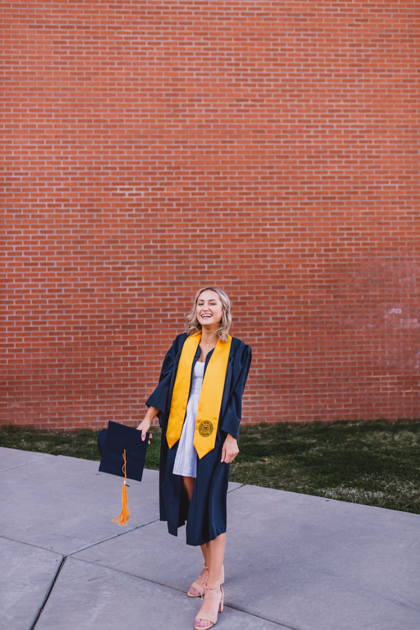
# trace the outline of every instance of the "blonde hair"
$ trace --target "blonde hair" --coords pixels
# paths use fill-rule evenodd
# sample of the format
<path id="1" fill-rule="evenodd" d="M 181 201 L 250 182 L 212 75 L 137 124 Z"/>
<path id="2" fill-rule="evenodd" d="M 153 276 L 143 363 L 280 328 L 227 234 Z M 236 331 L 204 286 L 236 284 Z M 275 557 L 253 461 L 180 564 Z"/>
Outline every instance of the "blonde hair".
<path id="1" fill-rule="evenodd" d="M 227 334 L 232 324 L 231 305 L 230 300 L 226 293 L 222 290 L 214 287 L 206 287 L 201 289 L 196 293 L 191 311 L 186 317 L 188 336 L 200 331 L 201 331 L 202 327 L 197 318 L 196 311 L 198 299 L 204 291 L 209 290 L 216 292 L 218 295 L 222 304 L 222 318 L 217 332 L 219 338 L 223 341 L 227 341 Z"/>

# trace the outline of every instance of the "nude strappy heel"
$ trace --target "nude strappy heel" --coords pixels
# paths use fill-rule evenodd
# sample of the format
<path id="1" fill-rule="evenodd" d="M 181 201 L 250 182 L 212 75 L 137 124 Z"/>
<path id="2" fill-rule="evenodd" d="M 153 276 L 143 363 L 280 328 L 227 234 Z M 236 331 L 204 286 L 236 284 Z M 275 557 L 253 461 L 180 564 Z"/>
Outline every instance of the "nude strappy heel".
<path id="1" fill-rule="evenodd" d="M 208 576 L 208 569 L 206 565 L 202 563 L 203 568 L 197 581 L 193 582 L 187 594 L 190 598 L 200 597 L 204 596 L 205 589 L 204 585 L 207 584 Z M 224 583 L 224 567 L 222 564 L 221 576 L 220 574 L 219 582 L 222 586 Z M 204 575 L 205 571 L 207 571 L 207 576 L 205 581 L 201 579 Z M 197 591 L 196 595 L 190 592 L 193 587 Z"/>
<path id="2" fill-rule="evenodd" d="M 218 619 L 218 615 L 214 615 L 209 613 L 199 612 L 195 619 L 195 630 L 201 630 L 204 628 L 208 630 L 216 624 Z M 219 603 L 218 609 L 218 613 L 221 613 L 223 611 L 224 597 L 224 592 L 220 580 L 214 587 L 205 586 L 205 591 L 208 591 L 211 599 L 217 598 L 217 593 L 221 592 L 221 599 Z M 196 625 L 200 621 L 207 621 L 211 622 L 211 625 L 205 626 Z"/>
<path id="3" fill-rule="evenodd" d="M 204 591 L 204 586 L 200 582 L 204 576 L 205 572 L 207 572 L 207 576 L 204 582 L 202 583 L 206 584 L 207 583 L 208 575 L 208 567 L 204 564 L 201 565 L 205 568 L 203 568 L 197 581 L 194 581 L 189 590 L 187 593 L 188 596 L 192 598 L 198 597 L 202 597 L 204 595 L 205 589 Z M 197 592 L 197 594 L 194 594 L 190 592 L 193 587 Z"/>

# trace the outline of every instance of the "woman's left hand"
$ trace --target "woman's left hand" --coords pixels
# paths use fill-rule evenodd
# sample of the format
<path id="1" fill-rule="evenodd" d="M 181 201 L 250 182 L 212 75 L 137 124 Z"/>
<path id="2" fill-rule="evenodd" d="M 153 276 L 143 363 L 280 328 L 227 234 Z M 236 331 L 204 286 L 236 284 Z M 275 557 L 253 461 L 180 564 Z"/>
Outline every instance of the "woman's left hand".
<path id="1" fill-rule="evenodd" d="M 234 460 L 236 456 L 239 452 L 238 444 L 236 438 L 229 434 L 228 433 L 222 448 L 222 457 L 221 462 L 230 463 Z"/>

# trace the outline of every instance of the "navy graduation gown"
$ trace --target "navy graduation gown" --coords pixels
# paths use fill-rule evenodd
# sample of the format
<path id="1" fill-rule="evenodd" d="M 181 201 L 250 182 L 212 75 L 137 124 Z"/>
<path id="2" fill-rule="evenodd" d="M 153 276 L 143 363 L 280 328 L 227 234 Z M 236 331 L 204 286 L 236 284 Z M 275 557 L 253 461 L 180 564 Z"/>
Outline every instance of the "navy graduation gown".
<path id="1" fill-rule="evenodd" d="M 182 483 L 182 477 L 172 473 L 179 441 L 170 450 L 166 438 L 166 432 L 177 368 L 183 345 L 188 335 L 184 333 L 177 336 L 164 359 L 158 386 L 145 404 L 159 409 L 158 418 L 162 430 L 161 443 L 159 486 L 160 508 L 160 521 L 167 521 L 169 533 L 176 536 L 178 528 L 186 523 L 186 542 L 190 545 L 201 545 L 226 532 L 226 503 L 230 465 L 221 461 L 222 447 L 227 434 L 231 434 L 238 439 L 242 408 L 242 397 L 252 358 L 251 347 L 233 336 L 229 355 L 218 426 L 214 448 L 201 459 L 197 458 L 197 475 L 190 503 Z M 201 353 L 199 346 L 192 365 L 192 370 Z M 206 355 L 205 371 L 212 354 L 213 350 Z"/>

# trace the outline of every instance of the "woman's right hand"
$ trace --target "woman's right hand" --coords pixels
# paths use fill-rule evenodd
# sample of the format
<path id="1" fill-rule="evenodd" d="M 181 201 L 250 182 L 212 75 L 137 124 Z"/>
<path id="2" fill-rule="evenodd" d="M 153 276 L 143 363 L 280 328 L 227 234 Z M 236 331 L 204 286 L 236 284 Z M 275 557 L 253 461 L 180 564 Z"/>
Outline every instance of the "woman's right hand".
<path id="1" fill-rule="evenodd" d="M 146 435 L 150 427 L 151 421 L 147 418 L 146 418 L 137 426 L 137 430 L 139 430 L 143 433 L 141 437 L 144 442 Z M 150 445 L 150 440 L 149 443 Z"/>
<path id="2" fill-rule="evenodd" d="M 142 437 L 143 442 L 146 438 L 146 435 L 149 430 L 151 423 L 152 419 L 156 416 L 159 411 L 158 409 L 153 407 L 149 407 L 145 417 L 141 423 L 137 426 L 137 430 L 140 430 L 142 433 Z M 148 443 L 150 444 L 150 439 Z M 149 437 L 152 438 L 152 435 Z"/>

